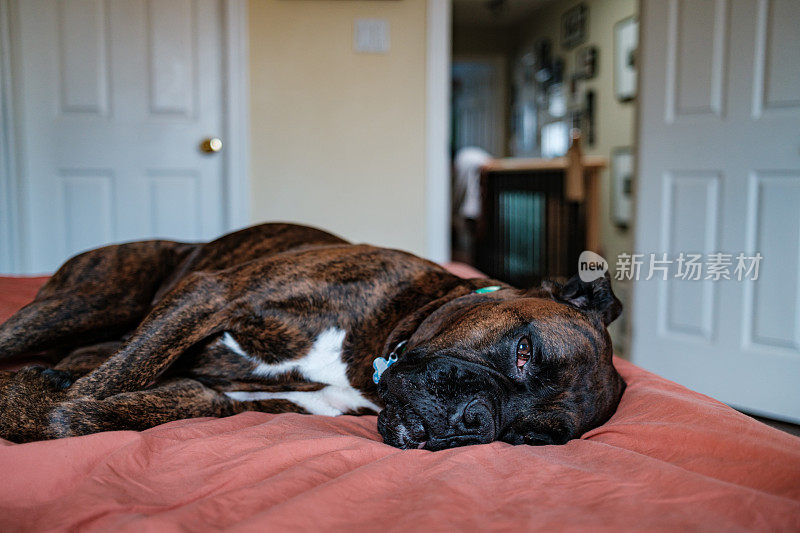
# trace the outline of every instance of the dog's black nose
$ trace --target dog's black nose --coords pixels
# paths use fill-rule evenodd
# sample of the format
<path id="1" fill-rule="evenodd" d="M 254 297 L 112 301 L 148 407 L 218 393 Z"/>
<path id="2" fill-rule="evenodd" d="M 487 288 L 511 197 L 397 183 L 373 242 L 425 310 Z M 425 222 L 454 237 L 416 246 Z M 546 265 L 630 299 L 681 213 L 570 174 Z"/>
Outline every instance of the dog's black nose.
<path id="1" fill-rule="evenodd" d="M 473 435 L 484 435 L 493 433 L 494 423 L 491 407 L 484 400 L 480 399 L 474 399 L 466 402 L 460 408 L 455 411 L 451 420 L 452 427 L 457 433 Z"/>

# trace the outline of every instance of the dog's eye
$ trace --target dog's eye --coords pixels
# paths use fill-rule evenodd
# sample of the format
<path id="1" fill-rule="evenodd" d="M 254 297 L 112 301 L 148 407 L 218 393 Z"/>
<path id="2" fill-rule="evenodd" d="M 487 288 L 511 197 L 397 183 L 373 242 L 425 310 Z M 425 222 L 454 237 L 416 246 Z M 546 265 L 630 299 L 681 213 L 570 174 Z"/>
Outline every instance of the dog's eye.
<path id="1" fill-rule="evenodd" d="M 516 364 L 517 368 L 521 369 L 529 360 L 532 353 L 532 349 L 530 341 L 528 337 L 522 337 L 518 342 L 516 350 L 517 359 Z"/>

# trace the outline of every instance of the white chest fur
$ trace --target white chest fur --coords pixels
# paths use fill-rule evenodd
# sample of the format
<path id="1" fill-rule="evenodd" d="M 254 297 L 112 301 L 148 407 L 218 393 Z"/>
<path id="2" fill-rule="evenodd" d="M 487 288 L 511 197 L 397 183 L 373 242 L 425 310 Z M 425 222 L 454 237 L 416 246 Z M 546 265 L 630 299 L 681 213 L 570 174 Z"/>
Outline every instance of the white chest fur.
<path id="1" fill-rule="evenodd" d="M 342 359 L 342 348 L 346 332 L 337 328 L 331 328 L 322 332 L 316 339 L 308 353 L 302 358 L 274 364 L 263 363 L 243 351 L 241 347 L 227 331 L 221 339 L 222 343 L 235 353 L 258 365 L 252 371 L 253 375 L 265 377 L 276 377 L 296 370 L 306 379 L 327 385 L 318 391 L 297 391 L 275 392 L 232 391 L 224 393 L 229 397 L 239 401 L 251 401 L 275 399 L 283 399 L 296 404 L 312 414 L 335 416 L 363 408 L 367 408 L 379 412 L 380 408 L 362 396 L 360 392 L 352 387 L 347 377 L 347 367 Z"/>

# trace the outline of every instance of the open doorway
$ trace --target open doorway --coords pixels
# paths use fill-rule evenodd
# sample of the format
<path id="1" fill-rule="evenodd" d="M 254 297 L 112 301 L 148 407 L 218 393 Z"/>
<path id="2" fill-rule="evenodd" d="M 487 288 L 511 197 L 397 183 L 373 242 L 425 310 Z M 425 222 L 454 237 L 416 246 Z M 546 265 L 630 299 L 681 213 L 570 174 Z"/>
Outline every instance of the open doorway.
<path id="1" fill-rule="evenodd" d="M 624 21 L 636 21 L 638 4 L 632 0 L 617 0 L 560 2 L 551 0 L 452 0 L 451 130 L 453 211 L 452 258 L 480 267 L 486 251 L 479 249 L 479 231 L 491 225 L 488 202 L 492 201 L 480 187 L 481 173 L 490 162 L 517 165 L 516 161 L 533 158 L 550 160 L 567 155 L 572 132 L 579 131 L 582 153 L 597 162 L 597 204 L 593 212 L 596 236 L 593 251 L 613 256 L 632 247 L 631 210 L 631 172 L 616 190 L 611 178 L 615 157 L 633 154 L 635 95 L 621 95 L 618 90 L 616 31 Z M 493 237 L 522 243 L 539 225 L 543 232 L 551 209 L 530 195 L 515 196 L 512 191 L 495 200 L 515 212 L 504 214 L 528 226 Z M 517 246 L 508 256 L 496 259 L 518 274 L 516 281 L 563 274 L 546 269 L 547 246 L 542 241 L 539 246 Z M 559 261 L 575 268 L 571 256 Z"/>
<path id="2" fill-rule="evenodd" d="M 452 0 L 451 123 L 452 181 L 452 258 L 472 265 L 492 276 L 522 286 L 544 278 L 557 278 L 576 274 L 578 256 L 584 248 L 612 258 L 633 249 L 632 197 L 635 108 L 635 43 L 622 62 L 620 31 L 629 28 L 635 37 L 639 4 L 634 0 L 589 0 L 568 2 L 548 0 Z M 575 133 L 587 176 L 586 193 L 565 199 L 565 175 L 540 173 L 541 167 L 564 168 Z M 625 353 L 628 325 L 623 321 L 613 327 L 618 352 Z M 621 85 L 623 66 L 634 70 L 632 90 Z M 629 304 L 630 288 L 623 282 L 614 287 L 625 305 Z M 487 168 L 497 170 L 486 179 Z"/>

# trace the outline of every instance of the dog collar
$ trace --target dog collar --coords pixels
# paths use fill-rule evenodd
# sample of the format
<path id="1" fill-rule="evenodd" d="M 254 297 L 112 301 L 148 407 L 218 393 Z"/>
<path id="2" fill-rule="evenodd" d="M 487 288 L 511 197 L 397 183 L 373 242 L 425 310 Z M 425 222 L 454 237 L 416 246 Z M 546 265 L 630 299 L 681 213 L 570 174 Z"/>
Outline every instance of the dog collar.
<path id="1" fill-rule="evenodd" d="M 477 294 L 482 294 L 494 292 L 501 289 L 503 287 L 499 286 L 488 286 L 472 291 Z"/>
<path id="2" fill-rule="evenodd" d="M 401 354 L 405 347 L 407 340 L 404 340 L 397 344 L 393 351 L 386 358 L 378 357 L 373 360 L 373 367 L 375 371 L 373 375 L 373 381 L 377 386 L 383 373 L 393 364 L 397 362 L 399 354 Z"/>

